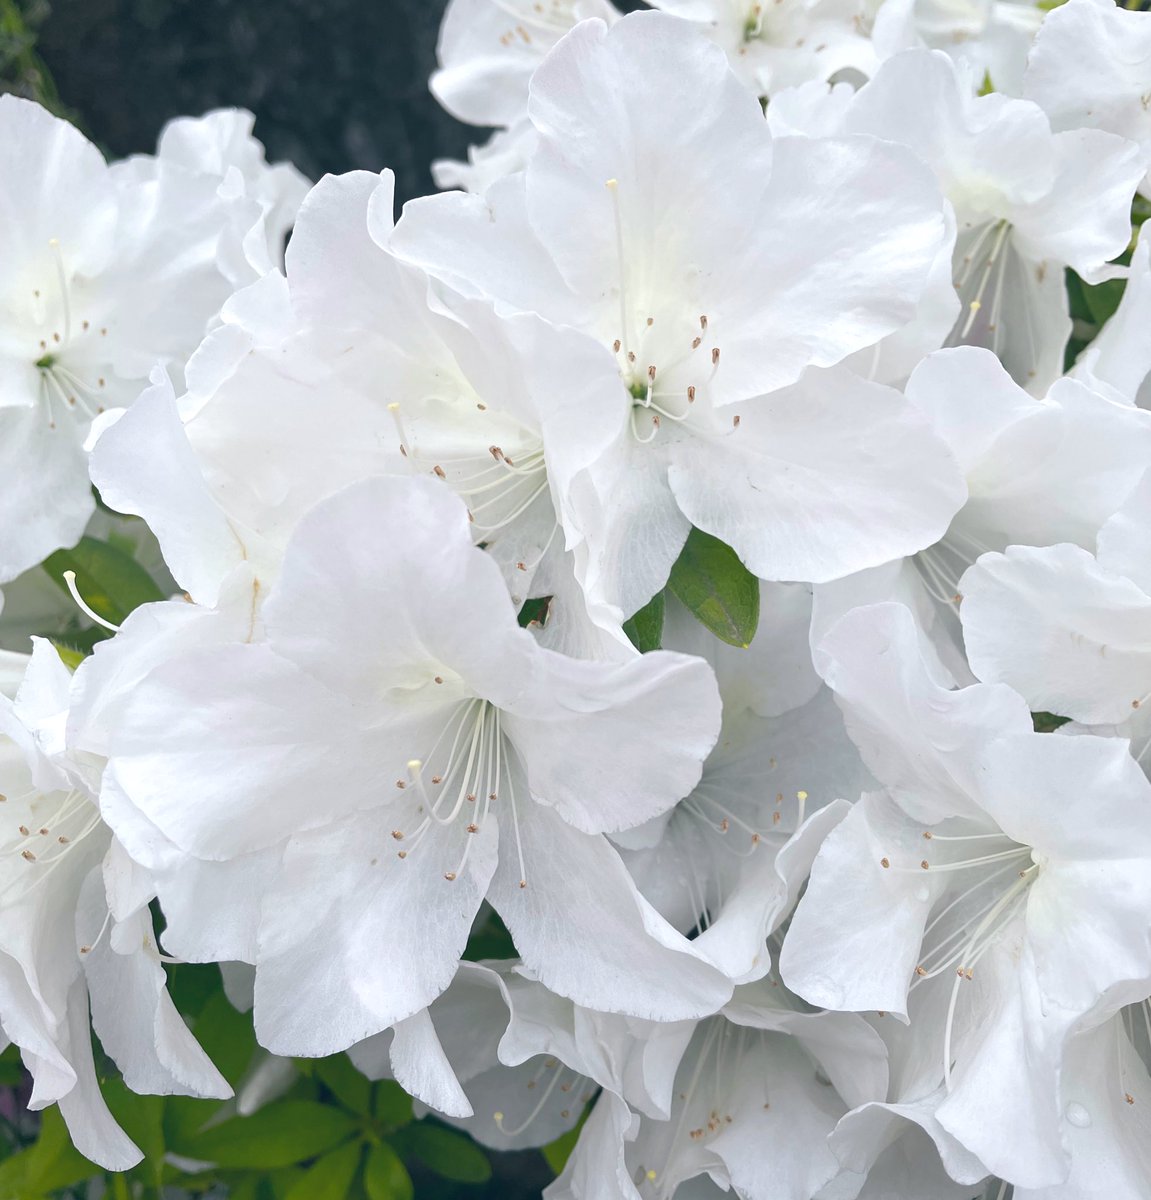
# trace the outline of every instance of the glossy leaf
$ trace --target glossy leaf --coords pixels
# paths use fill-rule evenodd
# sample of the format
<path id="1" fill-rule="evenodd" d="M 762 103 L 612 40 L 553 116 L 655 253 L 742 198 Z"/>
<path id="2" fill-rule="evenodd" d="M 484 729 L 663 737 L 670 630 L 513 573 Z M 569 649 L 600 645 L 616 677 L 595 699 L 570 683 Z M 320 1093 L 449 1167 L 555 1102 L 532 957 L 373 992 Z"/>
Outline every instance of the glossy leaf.
<path id="1" fill-rule="evenodd" d="M 669 586 L 677 598 L 713 633 L 723 641 L 734 646 L 746 648 L 754 637 L 759 617 L 759 583 L 729 546 L 698 529 L 693 529 L 670 575 Z"/>

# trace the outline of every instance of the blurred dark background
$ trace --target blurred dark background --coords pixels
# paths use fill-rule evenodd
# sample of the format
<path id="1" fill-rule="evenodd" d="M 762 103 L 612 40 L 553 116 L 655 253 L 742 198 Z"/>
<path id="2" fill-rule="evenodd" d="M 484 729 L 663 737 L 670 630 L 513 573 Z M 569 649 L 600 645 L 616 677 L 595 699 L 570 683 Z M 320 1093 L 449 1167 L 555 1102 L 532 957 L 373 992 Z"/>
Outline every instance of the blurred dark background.
<path id="1" fill-rule="evenodd" d="M 112 158 L 152 150 L 162 124 L 171 117 L 228 105 L 244 106 L 257 114 L 256 133 L 267 145 L 270 160 L 289 159 L 314 180 L 326 172 L 390 167 L 396 172 L 398 201 L 434 190 L 428 167 L 432 158 L 464 156 L 468 142 L 482 140 L 485 132 L 461 125 L 440 108 L 427 91 L 427 79 L 435 64 L 436 33 L 447 0 L 29 0 L 21 6 L 37 18 L 38 51 L 54 80 L 63 104 Z"/>

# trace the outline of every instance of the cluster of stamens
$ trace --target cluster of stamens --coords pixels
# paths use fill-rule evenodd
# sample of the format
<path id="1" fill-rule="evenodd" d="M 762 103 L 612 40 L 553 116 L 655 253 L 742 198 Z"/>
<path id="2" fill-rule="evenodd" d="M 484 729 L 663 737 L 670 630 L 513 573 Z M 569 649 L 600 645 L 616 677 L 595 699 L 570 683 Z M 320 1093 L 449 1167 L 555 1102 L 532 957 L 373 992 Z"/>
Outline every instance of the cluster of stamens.
<path id="1" fill-rule="evenodd" d="M 925 831 L 922 838 L 933 847 L 956 848 L 974 842 L 987 852 L 969 858 L 934 861 L 925 856 L 914 866 L 893 866 L 890 857 L 884 856 L 880 863 L 882 869 L 932 875 L 975 872 L 979 877 L 932 915 L 923 935 L 924 953 L 916 968 L 911 988 L 949 972 L 955 975 L 946 1022 L 944 1045 L 944 1076 L 950 1089 L 952 1063 L 951 1042 L 960 983 L 974 979 L 975 968 L 1024 905 L 1027 891 L 1040 872 L 1031 848 L 1017 843 L 1003 833 L 948 835 Z"/>
<path id="2" fill-rule="evenodd" d="M 103 394 L 107 379 L 99 376 L 94 385 L 86 381 L 61 360 L 61 355 L 69 348 L 78 329 L 81 334 L 97 333 L 101 337 L 106 337 L 108 332 L 106 326 L 94 331 L 88 319 L 73 322 L 69 282 L 60 245 L 56 238 L 49 243 L 53 255 L 56 277 L 55 284 L 59 294 L 63 318 L 62 329 L 57 329 L 37 341 L 40 353 L 33 363 L 40 373 L 40 395 L 52 430 L 57 429 L 57 415 L 70 414 L 92 419 L 104 412 Z M 39 326 L 45 323 L 46 315 L 43 292 L 37 287 L 32 294 L 34 319 Z"/>
<path id="3" fill-rule="evenodd" d="M 451 739 L 443 766 L 430 773 L 422 759 L 414 758 L 407 763 L 407 777 L 395 780 L 397 790 L 416 792 L 415 829 L 394 828 L 391 832 L 393 841 L 404 844 L 396 851 L 398 859 L 408 859 L 433 827 L 453 825 L 466 812 L 464 849 L 458 864 L 442 876 L 452 883 L 464 872 L 472 847 L 472 837 L 483 829 L 494 804 L 504 797 L 511 815 L 520 868 L 520 888 L 527 887 L 513 774 L 509 758 L 511 753 L 500 727 L 500 711 L 484 700 L 475 697 L 456 706 L 427 757 L 434 762 L 443 743 Z M 443 676 L 435 676 L 435 684 L 442 684 Z"/>
<path id="4" fill-rule="evenodd" d="M 618 180 L 610 179 L 605 183 L 612 201 L 619 277 L 618 293 L 620 334 L 611 344 L 619 363 L 620 373 L 633 402 L 631 413 L 632 433 L 637 441 L 645 444 L 654 440 L 663 422 L 684 423 L 692 417 L 697 397 L 715 378 L 721 361 L 721 348 L 715 343 L 712 323 L 707 313 L 698 316 L 698 332 L 692 332 L 687 345 L 661 365 L 644 359 L 637 351 L 638 345 L 631 337 L 632 308 L 629 293 Z M 700 373 L 695 381 L 674 390 L 663 388 L 660 382 L 673 373 L 682 378 L 684 364 L 693 369 L 698 365 Z M 653 328 L 657 322 L 655 316 L 647 315 L 641 333 Z M 732 429 L 739 427 L 740 417 L 732 417 Z"/>
<path id="5" fill-rule="evenodd" d="M 596 1094 L 596 1085 L 588 1078 L 566 1067 L 557 1058 L 549 1057 L 542 1061 L 525 1085 L 525 1090 L 532 1094 L 539 1093 L 533 1106 L 523 1120 L 514 1126 L 508 1126 L 504 1112 L 497 1111 L 492 1114 L 494 1122 L 501 1133 L 510 1138 L 518 1136 L 530 1128 L 553 1097 L 558 1093 L 561 1098 L 570 1098 L 558 1115 L 563 1120 L 573 1119 Z M 545 1075 L 550 1076 L 544 1086 L 540 1086 Z"/>

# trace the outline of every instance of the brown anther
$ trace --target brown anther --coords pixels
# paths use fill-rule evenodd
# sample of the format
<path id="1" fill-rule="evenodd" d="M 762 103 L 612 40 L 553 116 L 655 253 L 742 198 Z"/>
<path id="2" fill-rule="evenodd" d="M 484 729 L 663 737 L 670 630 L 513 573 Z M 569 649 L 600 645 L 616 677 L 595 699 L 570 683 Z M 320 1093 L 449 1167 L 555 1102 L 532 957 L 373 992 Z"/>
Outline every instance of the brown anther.
<path id="1" fill-rule="evenodd" d="M 636 360 L 636 356 L 634 352 L 629 351 L 627 358 L 629 363 L 634 363 Z"/>
<path id="2" fill-rule="evenodd" d="M 927 973 L 926 969 L 922 966 L 917 966 L 915 969 L 915 974 L 920 977 L 924 977 Z"/>
<path id="3" fill-rule="evenodd" d="M 696 389 L 695 385 L 690 385 L 687 390 L 688 403 L 693 403 L 696 395 Z"/>
<path id="4" fill-rule="evenodd" d="M 527 886 L 527 881 L 522 879 L 521 879 L 519 883 L 519 888 L 524 890 Z"/>
<path id="5" fill-rule="evenodd" d="M 973 979 L 973 968 L 968 968 L 965 973 L 965 978 L 969 981 Z"/>
<path id="6" fill-rule="evenodd" d="M 516 566 L 518 570 L 526 572 L 527 568 L 525 563 L 521 562 L 517 562 Z"/>
<path id="7" fill-rule="evenodd" d="M 776 811 L 773 814 L 773 824 L 779 824 L 781 821 L 782 812 Z"/>
<path id="8" fill-rule="evenodd" d="M 437 464 L 433 468 L 433 473 L 442 479 L 446 479 L 446 474 L 441 466 Z"/>
<path id="9" fill-rule="evenodd" d="M 39 341 L 39 345 L 42 350 L 47 350 L 47 342 L 42 339 Z"/>
<path id="10" fill-rule="evenodd" d="M 885 857 L 881 859 L 881 866 L 886 869 L 890 868 L 890 863 L 889 858 Z"/>
<path id="11" fill-rule="evenodd" d="M 30 835 L 30 830 L 24 825 L 20 825 L 18 828 L 20 833 L 26 837 Z"/>
<path id="12" fill-rule="evenodd" d="M 708 326 L 708 317 L 705 315 L 701 315 L 699 319 L 701 330 L 706 331 Z"/>
<path id="13" fill-rule="evenodd" d="M 61 340 L 59 333 L 52 333 L 52 338 L 55 343 L 59 344 Z"/>
<path id="14" fill-rule="evenodd" d="M 920 866 L 924 870 L 928 870 L 930 866 L 929 862 L 926 860 L 921 860 Z"/>
<path id="15" fill-rule="evenodd" d="M 698 349 L 702 342 L 702 338 L 696 336 L 692 342 L 692 350 Z"/>
<path id="16" fill-rule="evenodd" d="M 106 327 L 102 328 L 101 327 L 100 334 L 102 336 L 106 336 L 108 331 Z"/>
<path id="17" fill-rule="evenodd" d="M 566 1109 L 561 1111 L 560 1115 L 562 1119 L 566 1119 L 570 1117 L 570 1111 Z"/>
<path id="18" fill-rule="evenodd" d="M 393 830 L 391 836 L 396 840 L 402 840 L 405 836 L 403 832 L 399 830 Z"/>
<path id="19" fill-rule="evenodd" d="M 401 455 L 406 458 L 408 454 L 406 447 L 401 443 L 399 447 Z"/>
<path id="20" fill-rule="evenodd" d="M 447 872 L 443 875 L 445 880 L 450 882 L 455 881 L 456 877 L 457 877 L 455 872 Z"/>
<path id="21" fill-rule="evenodd" d="M 1132 701 L 1131 706 L 1134 709 L 1138 709 L 1141 705 L 1141 700 L 1137 699 Z"/>
<path id="22" fill-rule="evenodd" d="M 468 794 L 466 797 L 467 802 L 471 803 L 475 803 L 476 799 L 476 794 Z"/>
<path id="23" fill-rule="evenodd" d="M 87 945 L 79 947 L 79 953 L 82 955 L 88 955 L 91 951 L 92 947 Z"/>
<path id="24" fill-rule="evenodd" d="M 397 852 L 397 857 L 404 860 L 407 856 L 407 851 L 401 850 Z"/>
<path id="25" fill-rule="evenodd" d="M 657 370 L 654 365 L 649 365 L 647 373 L 650 382 L 654 383 L 656 376 Z"/>
<path id="26" fill-rule="evenodd" d="M 489 446 L 489 452 L 498 463 L 503 458 L 503 452 L 501 448 L 496 445 Z"/>
<path id="27" fill-rule="evenodd" d="M 479 411 L 487 411 L 487 406 L 481 402 L 477 402 L 476 406 Z"/>
<path id="28" fill-rule="evenodd" d="M 39 834 L 42 836 L 48 836 L 50 830 L 43 827 L 39 829 Z"/>
<path id="29" fill-rule="evenodd" d="M 444 682 L 442 677 L 438 675 L 434 677 L 434 683 L 438 684 L 442 684 Z"/>
<path id="30" fill-rule="evenodd" d="M 720 356 L 720 347 L 713 347 L 711 354 L 711 359 L 713 366 L 718 364 Z"/>
<path id="31" fill-rule="evenodd" d="M 751 841 L 753 845 L 758 845 L 761 839 L 759 833 L 753 833 L 751 836 Z"/>
<path id="32" fill-rule="evenodd" d="M 646 326 L 650 327 L 654 325 L 654 317 L 649 316 L 646 320 Z"/>
<path id="33" fill-rule="evenodd" d="M 738 428 L 740 423 L 741 418 L 738 414 L 733 416 L 732 424 L 734 428 Z"/>
<path id="34" fill-rule="evenodd" d="M 70 839 L 63 835 L 61 835 L 56 838 L 58 844 L 63 845 L 69 844 Z"/>
<path id="35" fill-rule="evenodd" d="M 22 857 L 29 862 L 35 862 L 36 858 L 35 854 L 29 850 L 24 850 L 22 853 Z"/>
<path id="36" fill-rule="evenodd" d="M 82 320 L 82 330 L 86 332 L 89 328 L 90 324 L 88 320 Z"/>
<path id="37" fill-rule="evenodd" d="M 496 792 L 491 792 L 488 797 L 489 801 L 496 801 L 498 797 Z"/>
<path id="38" fill-rule="evenodd" d="M 466 827 L 468 834 L 473 834 L 478 832 L 478 825 L 474 824 L 470 824 Z"/>
<path id="39" fill-rule="evenodd" d="M 923 831 L 922 837 L 926 840 L 932 840 L 934 834 L 930 831 Z"/>
<path id="40" fill-rule="evenodd" d="M 617 354 L 620 350 L 622 344 L 620 339 L 615 339 L 613 343 L 613 352 Z"/>
<path id="41" fill-rule="evenodd" d="M 402 790 L 406 788 L 406 782 L 402 780 L 397 780 L 395 785 L 398 789 Z"/>
<path id="42" fill-rule="evenodd" d="M 1134 1105 L 1135 1101 L 1134 1097 L 1131 1093 L 1127 1092 L 1124 1095 L 1125 1100 L 1128 1105 Z"/>
<path id="43" fill-rule="evenodd" d="M 437 785 L 441 783 L 443 777 L 438 775 L 433 775 L 430 782 L 434 785 Z"/>

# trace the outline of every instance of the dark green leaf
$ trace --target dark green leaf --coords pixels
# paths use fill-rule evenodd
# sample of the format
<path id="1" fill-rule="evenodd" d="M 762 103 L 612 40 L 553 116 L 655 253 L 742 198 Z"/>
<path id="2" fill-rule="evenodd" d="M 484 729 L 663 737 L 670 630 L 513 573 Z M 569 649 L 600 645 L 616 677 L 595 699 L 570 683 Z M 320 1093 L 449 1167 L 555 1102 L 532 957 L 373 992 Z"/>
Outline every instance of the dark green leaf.
<path id="1" fill-rule="evenodd" d="M 161 1183 L 164 1165 L 165 1143 L 163 1120 L 165 1105 L 164 1097 L 138 1095 L 128 1089 L 120 1078 L 106 1082 L 101 1089 L 113 1117 L 144 1154 L 144 1160 L 133 1172 L 156 1188 Z"/>
<path id="2" fill-rule="evenodd" d="M 406 1168 L 394 1149 L 385 1142 L 371 1147 L 367 1157 L 363 1180 L 368 1200 L 412 1200 L 414 1193 L 413 1185 Z"/>
<path id="3" fill-rule="evenodd" d="M 315 1062 L 315 1074 L 344 1107 L 360 1115 L 371 1115 L 371 1083 L 352 1063 L 346 1054 L 340 1054 Z"/>
<path id="4" fill-rule="evenodd" d="M 55 552 L 44 561 L 43 568 L 62 589 L 68 591 L 63 572 L 70 570 L 75 571 L 77 590 L 88 606 L 106 620 L 119 626 L 133 610 L 143 604 L 164 599 L 163 592 L 143 567 L 123 550 L 90 537 L 83 537 L 75 547 Z"/>
<path id="5" fill-rule="evenodd" d="M 287 1193 L 286 1200 L 345 1200 L 358 1171 L 362 1155 L 362 1143 L 352 1142 L 323 1156 L 312 1166 L 303 1175 Z"/>
<path id="6" fill-rule="evenodd" d="M 272 1168 L 289 1166 L 315 1157 L 333 1149 L 352 1134 L 356 1124 L 348 1115 L 330 1106 L 308 1101 L 284 1100 L 266 1106 L 249 1117 L 235 1117 L 201 1132 L 170 1148 L 182 1155 L 232 1168 Z"/>
<path id="7" fill-rule="evenodd" d="M 1122 279 L 1106 280 L 1096 285 L 1082 284 L 1082 290 L 1085 304 L 1091 319 L 1097 326 L 1101 326 L 1115 313 L 1123 294 L 1126 281 Z"/>
<path id="8" fill-rule="evenodd" d="M 390 1080 L 384 1080 L 375 1085 L 373 1104 L 373 1112 L 377 1120 L 387 1129 L 396 1129 L 411 1123 L 413 1119 L 412 1100 L 400 1085 Z"/>
<path id="9" fill-rule="evenodd" d="M 404 1146 L 431 1170 L 443 1178 L 462 1183 L 485 1183 L 491 1176 L 491 1166 L 486 1156 L 474 1142 L 459 1133 L 422 1121 L 404 1131 Z"/>
<path id="10" fill-rule="evenodd" d="M 623 630 L 637 650 L 643 653 L 660 648 L 663 628 L 665 602 L 662 590 L 623 624 Z"/>
<path id="11" fill-rule="evenodd" d="M 495 910 L 485 906 L 481 911 L 482 920 L 477 920 L 468 941 L 464 954 L 465 959 L 472 962 L 490 959 L 503 959 L 516 957 L 516 950 L 510 934 Z"/>
<path id="12" fill-rule="evenodd" d="M 552 596 L 530 599 L 523 604 L 518 616 L 518 620 L 521 627 L 526 627 L 532 624 L 542 625 L 546 623 L 552 598 Z"/>
<path id="13" fill-rule="evenodd" d="M 1032 713 L 1033 725 L 1035 732 L 1043 733 L 1052 732 L 1068 722 L 1070 718 L 1060 716 L 1045 712 Z"/>
<path id="14" fill-rule="evenodd" d="M 726 643 L 745 648 L 750 644 L 758 625 L 760 592 L 758 580 L 743 564 L 733 550 L 721 541 L 694 528 L 670 574 L 669 585 L 673 593 L 709 630 Z"/>

